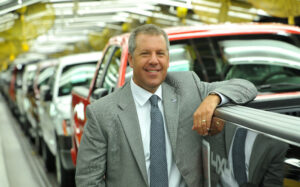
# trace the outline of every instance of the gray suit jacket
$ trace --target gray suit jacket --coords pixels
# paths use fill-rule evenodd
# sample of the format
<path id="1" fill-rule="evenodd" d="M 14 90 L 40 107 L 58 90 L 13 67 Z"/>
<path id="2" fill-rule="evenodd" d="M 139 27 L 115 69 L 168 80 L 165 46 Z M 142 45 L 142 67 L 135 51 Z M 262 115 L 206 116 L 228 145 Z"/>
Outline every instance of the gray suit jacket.
<path id="1" fill-rule="evenodd" d="M 272 187 L 283 187 L 284 170 L 283 172 L 284 166 L 284 160 L 286 152 L 288 148 L 288 144 L 284 143 L 261 134 L 258 134 L 255 140 L 253 145 L 252 152 L 249 163 L 249 180 L 248 182 L 255 186 Z M 226 153 L 229 154 L 232 139 L 236 129 L 236 126 L 230 125 L 226 125 L 225 128 Z"/>
<path id="2" fill-rule="evenodd" d="M 87 107 L 87 122 L 85 126 L 78 153 L 76 171 L 76 181 L 77 187 L 96 186 L 121 187 L 125 186 L 134 187 L 145 187 L 149 186 L 147 179 L 145 160 L 139 124 L 136 110 L 130 86 L 128 82 L 124 86 L 111 94 L 98 100 Z M 234 103 L 244 104 L 256 97 L 256 90 L 253 84 L 247 81 L 238 79 L 221 82 L 209 83 L 201 82 L 196 74 L 191 72 L 174 72 L 168 74 L 165 81 L 162 83 L 163 101 L 165 120 L 172 148 L 173 157 L 180 172 L 188 186 L 195 187 L 201 187 L 203 183 L 202 163 L 201 152 L 201 141 L 202 137 L 192 130 L 193 120 L 193 114 L 204 98 L 212 91 L 218 92 L 226 96 Z"/>

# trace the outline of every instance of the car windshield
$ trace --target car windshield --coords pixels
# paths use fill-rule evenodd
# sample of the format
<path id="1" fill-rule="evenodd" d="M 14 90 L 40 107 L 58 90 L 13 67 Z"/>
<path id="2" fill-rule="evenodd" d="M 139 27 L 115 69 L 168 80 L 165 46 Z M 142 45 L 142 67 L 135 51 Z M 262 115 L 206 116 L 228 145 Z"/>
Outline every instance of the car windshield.
<path id="1" fill-rule="evenodd" d="M 246 79 L 255 84 L 260 92 L 275 92 L 300 91 L 300 35 L 280 34 L 243 35 L 237 36 L 228 36 L 205 38 L 200 38 L 185 40 L 171 41 L 170 52 L 170 66 L 169 71 L 185 71 L 190 70 L 195 71 L 202 80 L 209 82 L 224 80 L 235 78 L 241 78 Z"/>
<path id="2" fill-rule="evenodd" d="M 43 85 L 47 84 L 52 75 L 55 73 L 55 68 L 54 66 L 51 66 L 41 69 L 40 74 L 38 76 L 38 82 L 37 80 L 38 88 L 39 88 Z"/>

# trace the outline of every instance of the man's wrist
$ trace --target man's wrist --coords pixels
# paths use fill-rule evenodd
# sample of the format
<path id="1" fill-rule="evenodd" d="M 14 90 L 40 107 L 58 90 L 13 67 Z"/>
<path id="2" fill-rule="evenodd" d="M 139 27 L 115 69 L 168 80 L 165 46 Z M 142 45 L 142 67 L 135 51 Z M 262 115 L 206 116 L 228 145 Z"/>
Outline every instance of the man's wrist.
<path id="1" fill-rule="evenodd" d="M 215 95 L 219 96 L 220 100 L 220 104 L 219 102 L 218 106 L 221 106 L 229 102 L 229 99 L 224 95 L 218 92 L 213 91 L 208 94 L 210 95 Z"/>
<path id="2" fill-rule="evenodd" d="M 216 92 L 213 92 L 209 93 L 209 96 L 211 96 L 215 98 L 214 100 L 215 100 L 217 105 L 219 105 L 220 104 L 222 100 L 219 94 L 215 93 Z"/>

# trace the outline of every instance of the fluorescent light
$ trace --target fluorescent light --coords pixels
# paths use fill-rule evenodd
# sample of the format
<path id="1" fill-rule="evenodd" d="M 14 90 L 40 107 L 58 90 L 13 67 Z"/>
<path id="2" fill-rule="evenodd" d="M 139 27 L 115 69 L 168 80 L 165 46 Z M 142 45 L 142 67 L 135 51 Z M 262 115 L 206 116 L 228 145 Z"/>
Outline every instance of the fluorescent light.
<path id="1" fill-rule="evenodd" d="M 25 6 L 29 6 L 29 5 L 37 3 L 43 1 L 41 0 L 30 0 L 24 1 L 26 2 L 21 1 L 23 3 L 19 4 L 20 1 L 18 0 L 17 3 L 15 0 L 14 3 L 10 3 L 10 6 L 4 9 L 1 9 L 0 11 L 0 15 L 8 13 L 23 7 Z"/>
<path id="2" fill-rule="evenodd" d="M 48 9 L 46 10 L 37 12 L 37 13 L 27 15 L 26 17 L 25 15 L 25 20 L 28 21 L 34 20 L 40 18 L 45 17 L 43 16 L 47 16 L 52 12 Z"/>
<path id="3" fill-rule="evenodd" d="M 194 4 L 193 6 L 202 5 L 200 6 L 212 7 L 219 8 L 221 7 L 221 3 L 220 2 L 216 2 L 201 0 L 192 0 L 193 5 Z"/>
<path id="4" fill-rule="evenodd" d="M 7 4 L 12 2 L 14 0 L 0 0 L 0 6 Z"/>
<path id="5" fill-rule="evenodd" d="M 14 23 L 14 21 L 10 22 L 9 22 L 2 24 L 0 24 L 0 32 L 6 31 L 7 30 L 13 27 Z"/>
<path id="6" fill-rule="evenodd" d="M 87 39 L 87 35 L 54 35 L 48 34 L 50 35 L 43 35 L 38 37 L 35 41 L 35 42 L 42 43 L 71 43 L 79 41 L 86 41 Z"/>
<path id="7" fill-rule="evenodd" d="M 204 22 L 211 23 L 218 23 L 218 19 L 217 19 L 213 17 L 203 16 L 202 15 L 200 19 Z"/>
<path id="8" fill-rule="evenodd" d="M 228 14 L 228 16 L 236 17 L 245 19 L 250 20 L 256 19 L 258 16 L 256 15 L 245 13 L 237 12 L 233 11 L 229 11 Z"/>
<path id="9" fill-rule="evenodd" d="M 192 8 L 191 3 L 191 1 L 189 0 L 188 1 L 184 0 L 154 0 L 150 2 L 154 2 L 158 4 L 169 5 L 169 6 L 182 7 L 190 9 Z"/>
<path id="10" fill-rule="evenodd" d="M 47 0 L 47 2 L 56 3 L 67 2 L 65 1 L 73 2 L 73 0 Z"/>
<path id="11" fill-rule="evenodd" d="M 197 11 L 201 11 L 215 14 L 218 14 L 220 10 L 219 8 L 210 7 L 197 5 L 194 5 L 194 9 Z"/>
<path id="12" fill-rule="evenodd" d="M 88 23 L 92 23 L 90 24 L 102 22 L 104 23 L 111 22 L 126 22 L 128 17 L 129 17 L 129 14 L 122 14 L 118 13 L 120 14 L 103 15 L 93 16 L 86 16 L 68 17 L 66 18 L 62 17 L 57 17 L 55 21 L 55 24 L 70 24 L 83 23 L 81 22 Z"/>

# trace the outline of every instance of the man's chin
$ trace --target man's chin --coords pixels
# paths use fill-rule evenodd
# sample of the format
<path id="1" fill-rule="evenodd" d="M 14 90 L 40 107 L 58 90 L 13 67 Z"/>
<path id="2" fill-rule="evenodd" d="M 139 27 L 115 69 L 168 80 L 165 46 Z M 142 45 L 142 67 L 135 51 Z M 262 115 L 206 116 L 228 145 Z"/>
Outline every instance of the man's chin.
<path id="1" fill-rule="evenodd" d="M 153 93 L 156 91 L 159 86 L 160 86 L 161 82 L 157 82 L 159 83 L 151 83 L 147 85 L 145 89 Z"/>

